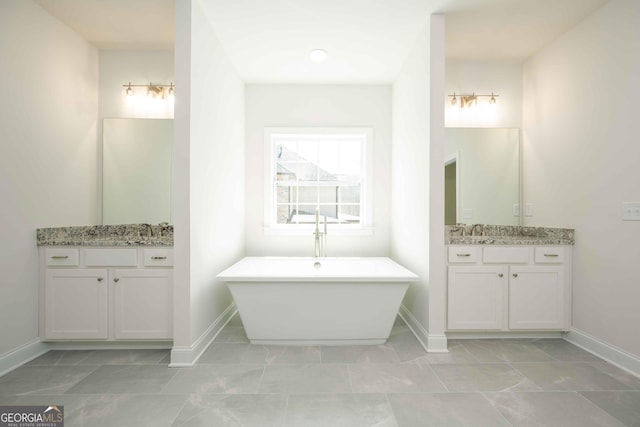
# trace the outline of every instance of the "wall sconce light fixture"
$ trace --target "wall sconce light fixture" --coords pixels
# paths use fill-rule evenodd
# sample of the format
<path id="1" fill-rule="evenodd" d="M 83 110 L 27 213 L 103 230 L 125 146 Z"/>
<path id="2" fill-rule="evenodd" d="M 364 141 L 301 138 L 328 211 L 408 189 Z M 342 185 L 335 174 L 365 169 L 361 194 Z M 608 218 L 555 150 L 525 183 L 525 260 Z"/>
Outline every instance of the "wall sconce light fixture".
<path id="1" fill-rule="evenodd" d="M 153 84 L 150 82 L 149 84 L 141 85 L 131 84 L 131 82 L 122 86 L 125 88 L 125 94 L 129 97 L 133 97 L 135 94 L 135 87 L 142 87 L 146 88 L 146 93 L 147 97 L 156 98 L 160 98 L 164 99 L 168 97 L 172 99 L 174 96 L 175 89 L 173 83 L 168 84 L 170 85 L 162 84 Z"/>
<path id="2" fill-rule="evenodd" d="M 160 86 L 153 85 L 150 83 L 147 87 L 147 97 L 163 97 L 164 92 L 164 88 Z"/>
<path id="3" fill-rule="evenodd" d="M 447 95 L 451 100 L 451 106 L 456 105 L 458 101 L 458 96 L 460 99 L 460 108 L 471 107 L 477 104 L 479 97 L 489 97 L 489 103 L 493 105 L 496 103 L 496 99 L 499 95 L 493 93 L 493 91 L 490 95 L 484 94 L 477 94 L 473 93 L 469 95 L 470 94 L 461 94 L 457 96 L 455 92 L 451 95 Z"/>

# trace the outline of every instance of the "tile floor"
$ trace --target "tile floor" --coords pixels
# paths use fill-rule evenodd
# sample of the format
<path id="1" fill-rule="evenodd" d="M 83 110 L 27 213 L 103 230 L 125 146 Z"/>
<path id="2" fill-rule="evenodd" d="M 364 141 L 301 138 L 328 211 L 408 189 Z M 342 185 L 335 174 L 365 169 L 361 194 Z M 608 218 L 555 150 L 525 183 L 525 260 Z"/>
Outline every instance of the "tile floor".
<path id="1" fill-rule="evenodd" d="M 0 405 L 65 405 L 65 426 L 259 426 L 381 427 L 402 426 L 640 426 L 640 379 L 633 376 L 562 340 L 492 340 L 450 341 L 450 353 L 427 355 L 402 320 L 396 322 L 390 339 L 386 345 L 354 347 L 267 347 L 249 345 L 239 320 L 234 318 L 205 352 L 196 367 L 179 369 L 167 368 L 169 356 L 167 350 L 125 351 L 52 351 L 0 378 Z"/>

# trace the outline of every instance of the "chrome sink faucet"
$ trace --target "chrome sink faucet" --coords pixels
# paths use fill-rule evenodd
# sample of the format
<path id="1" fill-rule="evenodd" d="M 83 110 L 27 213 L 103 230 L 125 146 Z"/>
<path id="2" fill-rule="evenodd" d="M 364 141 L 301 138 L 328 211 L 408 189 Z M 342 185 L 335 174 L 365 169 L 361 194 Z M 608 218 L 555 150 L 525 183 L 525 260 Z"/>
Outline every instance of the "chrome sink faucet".
<path id="1" fill-rule="evenodd" d="M 143 223 L 140 225 L 144 228 L 146 228 L 146 236 L 147 238 L 151 238 L 153 235 L 153 230 L 150 224 L 144 223 Z"/>
<path id="2" fill-rule="evenodd" d="M 484 225 L 482 224 L 476 224 L 472 226 L 471 231 L 471 236 L 484 236 L 485 232 Z M 479 230 L 479 234 L 476 233 L 476 230 Z"/>
<path id="3" fill-rule="evenodd" d="M 167 222 L 162 222 L 157 226 L 159 226 L 158 233 L 158 237 L 162 237 L 163 236 L 163 232 L 166 232 L 168 229 L 169 223 Z"/>
<path id="4" fill-rule="evenodd" d="M 458 223 L 450 229 L 450 234 L 453 235 L 453 233 L 460 232 L 460 236 L 462 237 L 466 237 L 465 224 L 461 223 Z"/>

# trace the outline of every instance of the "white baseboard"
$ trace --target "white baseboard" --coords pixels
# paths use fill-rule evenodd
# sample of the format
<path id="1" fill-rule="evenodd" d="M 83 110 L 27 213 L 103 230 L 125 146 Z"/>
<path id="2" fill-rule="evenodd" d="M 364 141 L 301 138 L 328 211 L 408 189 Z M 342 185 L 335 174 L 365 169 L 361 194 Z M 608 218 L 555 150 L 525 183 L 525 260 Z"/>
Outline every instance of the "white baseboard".
<path id="1" fill-rule="evenodd" d="M 446 334 L 449 339 L 545 339 L 552 338 L 559 339 L 563 338 L 564 332 L 558 331 L 495 331 L 497 332 L 489 331 L 447 331 Z"/>
<path id="2" fill-rule="evenodd" d="M 5 374 L 38 357 L 50 350 L 78 350 L 89 349 L 93 350 L 116 349 L 156 349 L 171 348 L 171 362 L 168 367 L 191 367 L 225 326 L 237 312 L 235 305 L 233 302 L 190 347 L 171 347 L 171 343 L 167 341 L 150 342 L 146 341 L 126 342 L 73 342 L 69 341 L 49 342 L 43 342 L 38 338 L 0 355 L 0 376 Z"/>
<path id="3" fill-rule="evenodd" d="M 225 310 L 191 346 L 173 346 L 171 352 L 171 359 L 169 367 L 192 367 L 210 344 L 237 312 L 235 304 L 232 302 Z"/>
<path id="4" fill-rule="evenodd" d="M 409 328 L 427 352 L 436 353 L 434 352 L 443 353 L 448 352 L 447 345 L 447 337 L 443 334 L 431 334 L 422 326 L 408 309 L 402 304 L 399 311 L 399 316 L 403 319 Z"/>
<path id="5" fill-rule="evenodd" d="M 46 343 L 41 342 L 39 338 L 37 338 L 23 345 L 13 349 L 1 355 L 0 356 L 0 376 L 5 374 L 34 359 L 40 356 L 50 350 L 50 346 Z"/>
<path id="6" fill-rule="evenodd" d="M 448 343 L 446 334 L 429 334 L 427 342 L 427 351 L 431 353 L 448 353 Z"/>
<path id="7" fill-rule="evenodd" d="M 47 342 L 50 350 L 144 350 L 167 349 L 172 348 L 172 341 L 86 341 L 51 341 Z"/>
<path id="8" fill-rule="evenodd" d="M 573 328 L 563 336 L 565 340 L 591 353 L 624 370 L 636 376 L 640 377 L 640 357 L 632 354 L 626 351 L 596 338 L 578 329 Z"/>

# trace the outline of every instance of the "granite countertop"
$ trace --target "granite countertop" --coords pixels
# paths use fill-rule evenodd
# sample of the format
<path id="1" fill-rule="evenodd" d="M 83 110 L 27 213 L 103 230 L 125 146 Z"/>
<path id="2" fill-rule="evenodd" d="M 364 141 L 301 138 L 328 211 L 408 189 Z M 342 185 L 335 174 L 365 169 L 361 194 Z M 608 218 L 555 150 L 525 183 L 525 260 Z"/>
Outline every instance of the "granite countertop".
<path id="1" fill-rule="evenodd" d="M 152 235 L 148 237 L 148 227 L 143 224 L 128 224 L 124 225 L 104 225 L 43 228 L 37 229 L 37 246 L 173 246 L 173 225 L 151 225 Z"/>
<path id="2" fill-rule="evenodd" d="M 459 224 L 455 226 L 449 225 L 445 226 L 445 243 L 451 245 L 573 245 L 575 241 L 573 229 L 542 227 L 507 226 L 495 225 L 486 225 L 482 224 L 476 228 L 476 234 L 482 234 L 471 236 L 473 225 Z"/>

